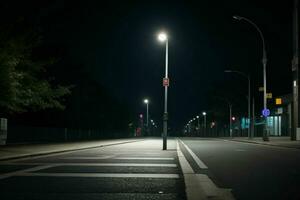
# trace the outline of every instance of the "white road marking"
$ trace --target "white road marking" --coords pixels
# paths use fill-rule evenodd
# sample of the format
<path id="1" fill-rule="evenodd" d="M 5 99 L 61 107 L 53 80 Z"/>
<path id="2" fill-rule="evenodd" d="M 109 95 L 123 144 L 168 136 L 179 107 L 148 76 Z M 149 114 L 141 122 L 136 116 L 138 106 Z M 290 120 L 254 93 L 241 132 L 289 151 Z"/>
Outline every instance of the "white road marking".
<path id="1" fill-rule="evenodd" d="M 178 142 L 177 145 L 177 151 L 184 178 L 185 183 L 187 200 L 211 199 L 228 200 L 234 200 L 234 198 L 231 193 L 231 190 L 229 189 L 218 188 L 208 176 L 204 174 L 195 174 L 193 170 L 181 151 Z"/>
<path id="2" fill-rule="evenodd" d="M 174 158 L 169 158 L 153 157 L 116 157 L 112 159 L 120 159 L 124 160 L 122 159 L 131 160 L 174 160 Z"/>
<path id="3" fill-rule="evenodd" d="M 146 163 L 5 163 L 5 165 L 46 165 L 51 167 L 55 166 L 100 166 L 98 167 L 105 166 L 116 166 L 133 167 L 177 167 L 177 165 L 175 164 L 162 164 L 156 163 L 158 164 Z"/>
<path id="4" fill-rule="evenodd" d="M 180 162 L 181 168 L 184 174 L 187 173 L 194 173 L 194 170 L 193 170 L 188 162 L 181 151 L 179 145 L 178 140 L 177 142 L 177 151 L 179 162 Z"/>
<path id="5" fill-rule="evenodd" d="M 180 177 L 179 176 L 178 174 L 147 174 L 127 173 L 29 173 L 23 172 L 25 173 L 20 173 L 16 176 L 36 176 L 55 177 L 77 177 L 96 178 L 141 178 L 172 178 L 176 179 Z"/>
<path id="6" fill-rule="evenodd" d="M 238 151 L 243 152 L 247 150 L 242 149 L 235 149 L 235 151 Z"/>
<path id="7" fill-rule="evenodd" d="M 7 173 L 0 175 L 0 180 L 3 179 L 8 178 L 14 176 L 16 176 L 23 173 L 31 172 L 40 170 L 49 168 L 57 166 L 55 165 L 52 164 L 48 165 L 38 166 L 27 169 L 20 170 L 12 172 Z"/>
<path id="8" fill-rule="evenodd" d="M 81 159 L 92 160 L 96 160 L 107 159 L 115 157 L 116 156 L 93 156 L 95 157 L 87 156 L 81 156 L 77 157 L 73 156 L 75 157 L 68 157 L 58 158 L 61 159 Z"/>
<path id="9" fill-rule="evenodd" d="M 208 168 L 198 157 L 189 147 L 180 140 L 179 140 L 184 146 L 193 158 L 197 164 L 201 169 L 208 169 Z"/>

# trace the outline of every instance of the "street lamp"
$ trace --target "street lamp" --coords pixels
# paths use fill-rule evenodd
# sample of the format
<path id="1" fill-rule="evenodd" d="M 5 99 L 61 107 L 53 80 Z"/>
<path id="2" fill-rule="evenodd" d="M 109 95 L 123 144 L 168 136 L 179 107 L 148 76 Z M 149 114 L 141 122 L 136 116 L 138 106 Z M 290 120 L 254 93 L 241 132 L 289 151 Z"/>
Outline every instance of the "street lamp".
<path id="1" fill-rule="evenodd" d="M 268 109 L 267 108 L 267 104 L 266 87 L 266 68 L 267 60 L 265 44 L 265 40 L 261 30 L 259 28 L 255 23 L 248 19 L 244 17 L 238 16 L 233 16 L 233 18 L 239 21 L 241 21 L 243 20 L 247 22 L 256 28 L 257 32 L 258 31 L 262 41 L 263 55 L 262 61 L 263 65 L 263 73 L 264 93 L 263 101 L 264 103 L 264 110 Z M 267 117 L 265 115 L 264 120 L 265 127 L 264 129 L 263 140 L 265 141 L 269 141 L 269 137 L 268 134 L 266 120 Z"/>
<path id="2" fill-rule="evenodd" d="M 226 73 L 234 73 L 238 74 L 242 76 L 248 80 L 248 118 L 249 122 L 248 127 L 248 138 L 251 139 L 252 137 L 250 125 L 251 123 L 250 119 L 251 115 L 250 111 L 251 109 L 251 83 L 250 76 L 242 72 L 238 71 L 228 70 L 223 71 Z M 254 123 L 254 122 L 255 121 L 251 122 Z"/>
<path id="3" fill-rule="evenodd" d="M 206 112 L 202 112 L 202 114 L 204 118 L 204 132 L 206 136 Z"/>
<path id="4" fill-rule="evenodd" d="M 149 120 L 149 100 L 148 99 L 144 99 L 144 103 L 146 104 L 147 108 L 146 120 L 147 128 L 148 130 Z"/>
<path id="5" fill-rule="evenodd" d="M 163 150 L 166 150 L 167 148 L 167 126 L 168 118 L 167 105 L 169 80 L 168 75 L 168 39 L 167 34 L 162 32 L 158 36 L 159 41 L 164 42 L 165 42 L 166 46 L 165 63 L 165 77 L 163 81 L 165 89 L 164 109 L 163 122 Z"/>
<path id="6" fill-rule="evenodd" d="M 197 118 L 198 125 L 197 123 L 198 128 L 198 132 L 197 130 L 199 136 L 200 129 L 199 116 L 197 114 L 196 118 Z"/>

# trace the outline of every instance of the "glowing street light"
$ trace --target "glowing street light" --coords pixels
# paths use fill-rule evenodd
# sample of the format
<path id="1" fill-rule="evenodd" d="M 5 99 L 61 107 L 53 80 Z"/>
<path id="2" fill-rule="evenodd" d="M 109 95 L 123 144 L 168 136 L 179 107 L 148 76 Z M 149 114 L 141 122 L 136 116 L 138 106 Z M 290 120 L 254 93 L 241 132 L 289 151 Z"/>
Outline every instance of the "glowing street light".
<path id="1" fill-rule="evenodd" d="M 205 130 L 204 131 L 206 135 L 206 117 L 207 113 L 206 112 L 202 112 L 202 114 L 204 117 L 204 128 Z"/>
<path id="2" fill-rule="evenodd" d="M 163 32 L 158 35 L 158 40 L 162 42 L 165 42 L 166 46 L 165 63 L 165 77 L 163 81 L 165 89 L 164 109 L 163 122 L 163 150 L 166 150 L 167 148 L 167 126 L 168 118 L 167 105 L 169 80 L 168 75 L 168 37 L 166 33 Z"/>
<path id="3" fill-rule="evenodd" d="M 163 42 L 167 40 L 167 36 L 166 33 L 163 32 L 158 35 L 158 39 Z"/>
<path id="4" fill-rule="evenodd" d="M 148 128 L 149 119 L 148 121 L 149 118 L 149 100 L 148 99 L 144 99 L 144 102 L 147 106 L 147 114 L 146 118 L 147 122 L 146 121 L 147 126 L 147 130 Z"/>

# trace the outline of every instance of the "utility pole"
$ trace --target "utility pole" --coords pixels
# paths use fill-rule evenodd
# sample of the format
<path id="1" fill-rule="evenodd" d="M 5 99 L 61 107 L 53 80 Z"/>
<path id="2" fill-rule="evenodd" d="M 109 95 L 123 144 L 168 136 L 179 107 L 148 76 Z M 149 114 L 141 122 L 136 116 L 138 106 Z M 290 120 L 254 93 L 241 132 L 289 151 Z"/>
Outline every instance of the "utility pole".
<path id="1" fill-rule="evenodd" d="M 299 66 L 298 68 L 299 60 L 299 49 L 298 51 L 299 45 L 299 40 L 298 33 L 299 35 L 298 20 L 298 0 L 294 0 L 294 4 L 293 23 L 293 50 L 294 54 L 292 62 L 293 83 L 293 114 L 292 127 L 293 125 L 291 136 L 291 140 L 297 140 L 297 129 L 299 126 L 299 107 L 298 103 L 299 97 Z"/>
<path id="2" fill-rule="evenodd" d="M 255 99 L 253 96 L 252 105 L 252 120 L 251 127 L 252 127 L 251 130 L 252 128 L 251 134 L 251 138 L 253 138 L 255 134 Z"/>

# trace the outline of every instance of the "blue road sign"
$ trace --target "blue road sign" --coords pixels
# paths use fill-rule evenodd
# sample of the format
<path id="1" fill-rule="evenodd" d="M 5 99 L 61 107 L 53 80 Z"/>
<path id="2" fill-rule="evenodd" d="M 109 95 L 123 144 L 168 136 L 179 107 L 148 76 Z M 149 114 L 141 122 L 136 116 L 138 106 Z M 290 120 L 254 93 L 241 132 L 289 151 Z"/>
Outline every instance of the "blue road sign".
<path id="1" fill-rule="evenodd" d="M 270 110 L 268 109 L 264 109 L 262 110 L 262 114 L 264 117 L 268 117 L 270 114 Z"/>

